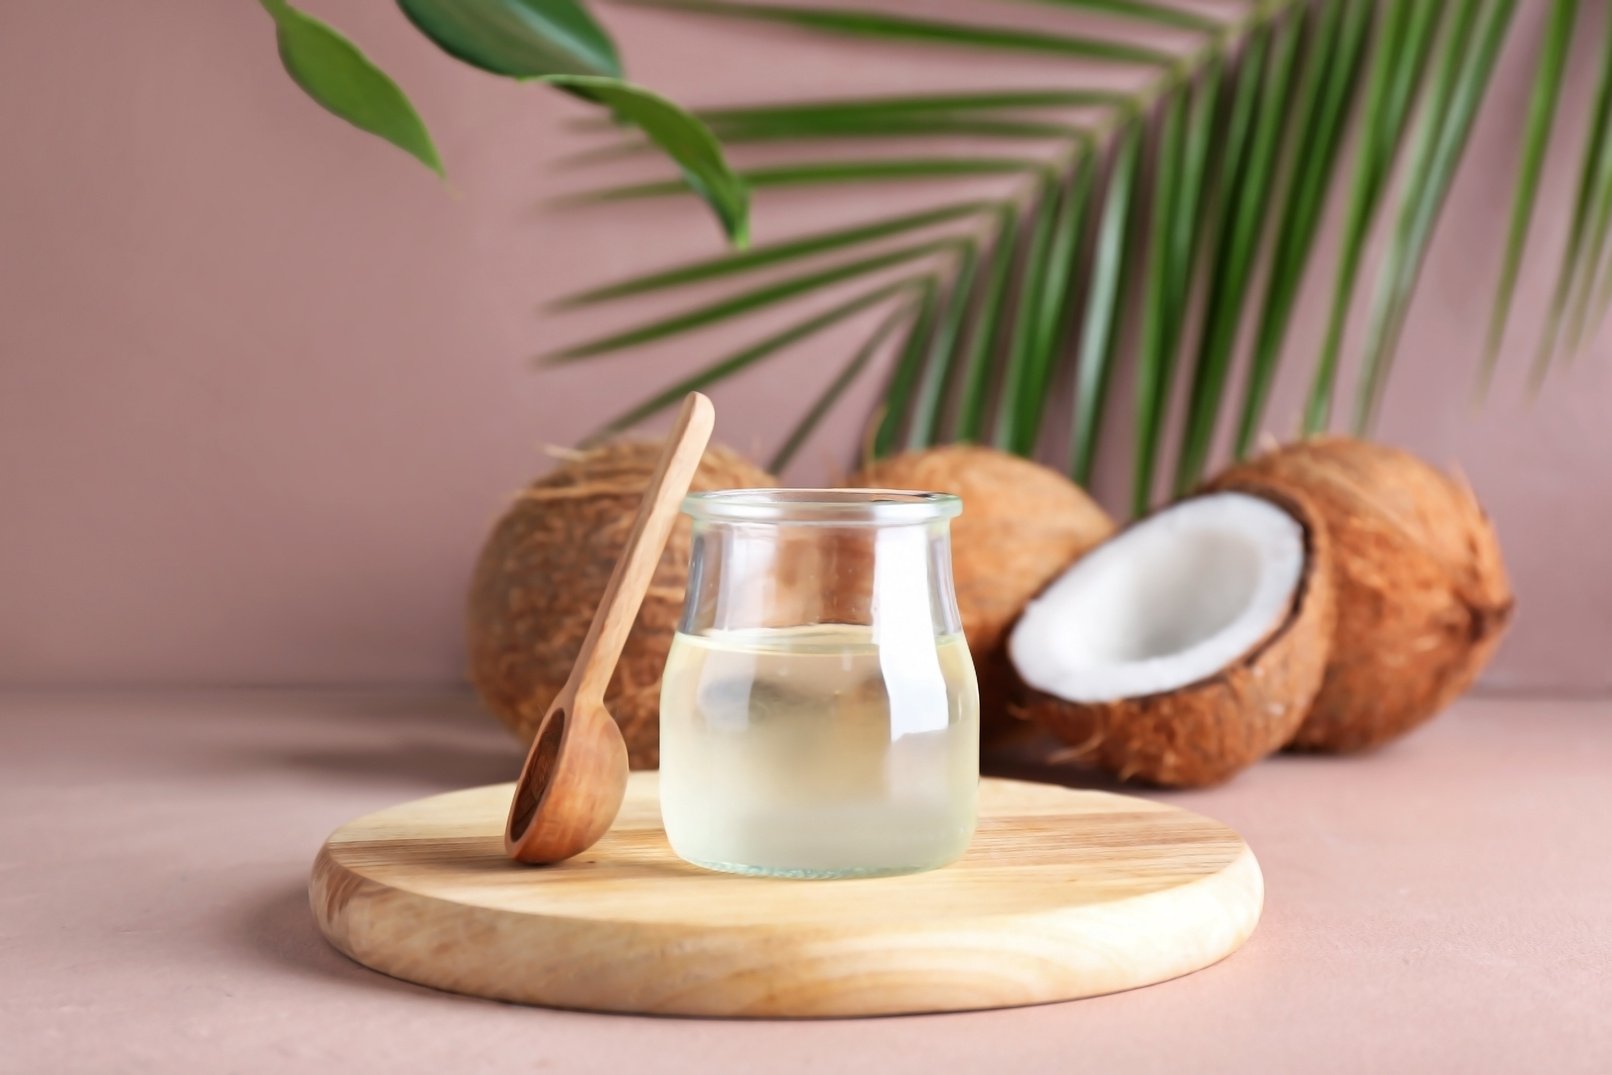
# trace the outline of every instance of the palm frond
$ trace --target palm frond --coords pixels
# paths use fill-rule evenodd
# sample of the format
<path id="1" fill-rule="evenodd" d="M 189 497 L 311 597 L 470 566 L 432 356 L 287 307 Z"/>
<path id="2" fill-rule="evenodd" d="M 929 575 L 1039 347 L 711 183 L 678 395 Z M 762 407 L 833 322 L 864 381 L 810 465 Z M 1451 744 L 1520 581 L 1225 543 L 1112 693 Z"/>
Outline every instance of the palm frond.
<path id="1" fill-rule="evenodd" d="M 1395 233 L 1379 277 L 1359 387 L 1354 400 L 1354 428 L 1358 434 L 1369 430 L 1379 409 L 1408 306 L 1437 219 L 1491 75 L 1517 0 L 1465 0 L 1457 11 L 1435 84 L 1435 96 L 1423 121 Z"/>
<path id="2" fill-rule="evenodd" d="M 1038 172 L 1040 164 L 1033 160 L 1003 157 L 914 157 L 816 162 L 737 170 L 736 174 L 750 189 L 830 185 L 879 181 L 901 181 L 921 179 L 987 177 Z M 606 188 L 583 196 L 582 201 L 611 202 L 686 194 L 688 189 L 679 181 L 668 180 Z"/>
<path id="3" fill-rule="evenodd" d="M 718 0 L 622 0 L 634 6 L 655 7 L 730 18 L 786 24 L 799 28 L 840 35 L 932 45 L 957 45 L 1015 52 L 1053 54 L 1075 59 L 1113 63 L 1169 66 L 1177 59 L 1172 53 L 1148 46 L 1083 35 L 1067 35 L 893 15 L 876 11 L 731 3 Z"/>
<path id="4" fill-rule="evenodd" d="M 881 453 L 953 439 L 988 442 L 1030 456 L 1058 434 L 1074 478 L 1090 481 L 1120 368 L 1133 372 L 1131 503 L 1142 512 L 1162 484 L 1183 491 L 1202 479 L 1227 424 L 1236 453 L 1249 451 L 1280 378 L 1293 361 L 1288 339 L 1331 197 L 1341 198 L 1343 225 L 1322 346 L 1308 367 L 1303 427 L 1320 431 L 1331 421 L 1350 309 L 1363 279 L 1372 283 L 1360 377 L 1351 401 L 1356 428 L 1369 428 L 1388 382 L 1401 329 L 1456 171 L 1518 6 L 1516 0 L 1254 0 L 1213 10 L 1173 0 L 1032 0 L 1043 8 L 1102 16 L 1102 33 L 1016 27 L 1001 3 L 967 2 L 942 17 L 849 7 L 722 0 L 626 0 L 642 6 L 883 47 L 944 49 L 961 58 L 1001 51 L 1069 61 L 1060 84 L 1024 88 L 846 96 L 700 109 L 693 114 L 734 145 L 768 143 L 767 164 L 735 171 L 763 199 L 770 188 L 840 188 L 957 178 L 999 190 L 871 221 L 854 219 L 753 249 L 640 274 L 572 296 L 563 305 L 590 304 L 796 266 L 792 274 L 565 350 L 560 361 L 616 351 L 799 302 L 868 277 L 904 273 L 712 364 L 617 418 L 614 429 L 657 412 L 693 383 L 712 384 L 879 302 L 891 307 L 786 435 L 774 461 L 787 462 L 898 334 L 871 447 Z M 1568 249 L 1563 256 L 1542 362 L 1599 320 L 1612 286 L 1612 38 L 1609 32 Z M 1513 302 L 1580 3 L 1552 0 L 1537 66 L 1482 371 L 1486 380 Z M 846 138 L 1023 140 L 1034 145 L 995 154 L 868 156 L 817 144 Z M 586 200 L 611 201 L 669 195 L 687 188 L 668 180 L 592 191 Z M 1365 255 L 1379 219 L 1390 227 L 1384 259 L 1368 273 Z M 1175 437 L 1174 470 L 1164 481 L 1162 451 Z M 1068 429 L 1048 430 L 1048 415 L 1068 409 Z"/>
<path id="5" fill-rule="evenodd" d="M 1530 99 L 1529 114 L 1502 267 L 1493 302 L 1478 392 L 1487 392 L 1498 359 L 1538 193 L 1539 184 L 1566 69 L 1567 53 L 1577 16 L 1578 0 L 1554 0 L 1542 46 Z"/>
<path id="6" fill-rule="evenodd" d="M 1304 432 L 1314 434 L 1328 428 L 1344 332 L 1368 238 L 1411 113 L 1421 93 L 1443 5 L 1432 1 L 1389 5 L 1371 65 L 1360 142 L 1349 192 L 1328 322 L 1308 394 L 1303 423 Z M 1250 430 L 1249 441 L 1238 445 L 1245 453 L 1253 437 Z"/>
<path id="7" fill-rule="evenodd" d="M 1242 150 L 1222 174 L 1224 220 L 1217 227 L 1205 313 L 1188 400 L 1186 424 L 1183 433 L 1184 471 L 1193 467 L 1194 452 L 1211 441 L 1230 372 L 1246 293 L 1252 276 L 1268 199 L 1275 179 L 1284 117 L 1301 44 L 1328 40 L 1336 25 L 1339 4 L 1350 0 L 1323 3 L 1313 33 L 1306 35 L 1299 21 L 1291 20 L 1275 26 L 1259 67 L 1244 68 L 1241 92 L 1252 93 L 1255 99 Z M 1139 463 L 1133 487 L 1133 500 L 1152 486 L 1151 458 L 1145 471 Z M 1306 100 L 1318 77 L 1301 77 L 1296 99 Z"/>
<path id="8" fill-rule="evenodd" d="M 1557 274 L 1545 330 L 1532 365 L 1531 380 L 1537 389 L 1553 359 L 1565 315 L 1584 264 L 1592 209 L 1603 172 L 1609 144 L 1608 128 L 1612 123 L 1612 19 L 1608 19 L 1607 34 L 1591 117 L 1587 131 L 1567 240 Z"/>
<path id="9" fill-rule="evenodd" d="M 775 474 L 782 472 L 838 401 L 867 367 L 888 339 L 915 310 L 912 302 L 900 306 L 883 320 L 809 408 L 768 463 L 768 469 Z"/>
<path id="10" fill-rule="evenodd" d="M 567 348 L 552 356 L 552 361 L 563 362 L 595 356 L 671 337 L 771 306 L 798 296 L 953 249 L 966 240 L 949 237 L 922 242 L 841 265 L 791 278 L 744 292 L 738 295 L 657 320 L 635 328 Z"/>
<path id="11" fill-rule="evenodd" d="M 1069 472 L 1079 483 L 1088 484 L 1096 461 L 1099 438 L 1111 383 L 1118 336 L 1116 329 L 1124 299 L 1128 224 L 1137 184 L 1141 141 L 1138 121 L 1122 126 L 1108 181 L 1095 246 L 1083 325 L 1076 363 L 1075 414 L 1071 432 Z"/>

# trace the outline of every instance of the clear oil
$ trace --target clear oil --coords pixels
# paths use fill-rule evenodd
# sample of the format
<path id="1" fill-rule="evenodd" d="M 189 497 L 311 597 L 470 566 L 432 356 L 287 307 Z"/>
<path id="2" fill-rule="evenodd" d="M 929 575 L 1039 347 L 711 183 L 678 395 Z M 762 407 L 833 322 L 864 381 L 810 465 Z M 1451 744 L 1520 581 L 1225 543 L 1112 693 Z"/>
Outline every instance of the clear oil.
<path id="1" fill-rule="evenodd" d="M 934 639 L 924 632 L 893 632 L 909 644 L 877 643 L 872 627 L 827 624 L 675 636 L 663 678 L 661 706 L 662 810 L 667 835 L 678 855 L 698 865 L 725 871 L 803 877 L 861 876 L 918 871 L 946 864 L 963 854 L 974 829 L 978 774 L 978 697 L 973 666 L 961 635 Z"/>

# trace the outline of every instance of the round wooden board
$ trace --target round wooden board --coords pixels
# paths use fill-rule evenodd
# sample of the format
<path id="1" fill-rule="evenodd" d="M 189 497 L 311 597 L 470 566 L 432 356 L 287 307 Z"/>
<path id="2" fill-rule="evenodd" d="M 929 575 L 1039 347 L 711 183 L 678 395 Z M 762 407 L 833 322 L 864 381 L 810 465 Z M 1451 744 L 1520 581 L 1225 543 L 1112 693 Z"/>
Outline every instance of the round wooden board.
<path id="1" fill-rule="evenodd" d="M 616 826 L 592 851 L 557 867 L 518 866 L 504 857 L 500 837 L 513 785 L 476 788 L 409 802 L 353 821 L 332 834 L 314 864 L 309 897 L 322 931 L 337 948 L 362 964 L 396 977 L 459 993 L 562 1008 L 704 1016 L 787 1017 L 858 1016 L 997 1008 L 1079 998 L 1151 984 L 1207 967 L 1237 949 L 1255 928 L 1262 907 L 1263 881 L 1254 855 L 1234 830 L 1197 814 L 1129 796 L 991 779 L 982 781 L 980 826 L 969 853 L 955 865 L 929 873 L 878 879 L 799 881 L 732 876 L 704 871 L 677 860 L 661 832 L 655 773 L 634 773 Z"/>

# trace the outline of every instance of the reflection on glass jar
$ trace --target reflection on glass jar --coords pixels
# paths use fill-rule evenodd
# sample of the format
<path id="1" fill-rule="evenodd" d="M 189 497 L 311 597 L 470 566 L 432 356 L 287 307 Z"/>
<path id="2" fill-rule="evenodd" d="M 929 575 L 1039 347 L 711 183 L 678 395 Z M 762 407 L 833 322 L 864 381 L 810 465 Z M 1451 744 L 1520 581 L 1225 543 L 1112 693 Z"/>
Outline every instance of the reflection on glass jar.
<path id="1" fill-rule="evenodd" d="M 952 495 L 871 490 L 742 490 L 689 496 L 683 508 L 694 519 L 692 559 L 684 614 L 663 676 L 661 710 L 661 789 L 664 826 L 677 854 L 699 866 L 736 872 L 805 877 L 856 876 L 908 872 L 941 866 L 962 854 L 974 829 L 978 775 L 978 692 L 952 589 L 948 522 L 962 507 Z"/>

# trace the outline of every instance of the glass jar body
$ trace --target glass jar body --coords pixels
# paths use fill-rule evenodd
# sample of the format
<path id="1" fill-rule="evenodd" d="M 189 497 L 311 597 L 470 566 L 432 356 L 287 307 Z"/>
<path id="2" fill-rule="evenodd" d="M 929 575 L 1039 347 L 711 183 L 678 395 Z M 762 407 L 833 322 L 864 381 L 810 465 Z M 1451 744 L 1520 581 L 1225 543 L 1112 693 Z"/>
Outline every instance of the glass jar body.
<path id="1" fill-rule="evenodd" d="M 952 591 L 948 519 L 957 512 L 955 498 L 888 493 L 746 491 L 690 497 L 695 532 L 685 609 L 661 685 L 661 809 L 668 837 L 680 856 L 700 866 L 734 872 L 803 877 L 862 876 L 916 871 L 943 865 L 962 854 L 974 830 L 978 776 L 978 691 Z"/>

